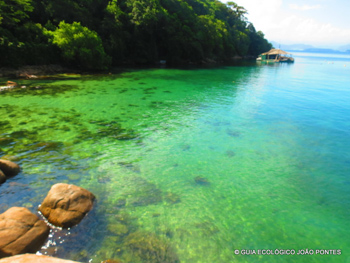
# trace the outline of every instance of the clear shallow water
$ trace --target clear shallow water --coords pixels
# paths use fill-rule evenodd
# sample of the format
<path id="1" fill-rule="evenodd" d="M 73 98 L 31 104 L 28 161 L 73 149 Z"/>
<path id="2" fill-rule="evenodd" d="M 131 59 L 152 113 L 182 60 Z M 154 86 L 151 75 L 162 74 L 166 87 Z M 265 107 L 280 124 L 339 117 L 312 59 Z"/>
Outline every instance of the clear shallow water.
<path id="1" fill-rule="evenodd" d="M 0 213 L 12 206 L 25 206 L 34 212 L 52 185 L 59 182 L 73 183 L 88 189 L 96 195 L 97 201 L 93 211 L 77 226 L 69 230 L 55 230 L 41 253 L 86 262 L 99 262 L 106 259 L 119 259 L 126 262 L 350 262 L 350 180 L 349 176 L 350 156 L 348 150 L 350 146 L 350 56 L 335 57 L 298 53 L 294 64 L 269 65 L 243 64 L 239 66 L 204 69 L 145 69 L 104 76 L 81 76 L 39 81 L 19 80 L 22 84 L 43 87 L 0 93 L 0 139 L 0 156 L 9 155 L 22 165 L 23 172 L 0 186 Z M 235 249 L 296 249 L 341 249 L 341 255 L 235 255 Z"/>

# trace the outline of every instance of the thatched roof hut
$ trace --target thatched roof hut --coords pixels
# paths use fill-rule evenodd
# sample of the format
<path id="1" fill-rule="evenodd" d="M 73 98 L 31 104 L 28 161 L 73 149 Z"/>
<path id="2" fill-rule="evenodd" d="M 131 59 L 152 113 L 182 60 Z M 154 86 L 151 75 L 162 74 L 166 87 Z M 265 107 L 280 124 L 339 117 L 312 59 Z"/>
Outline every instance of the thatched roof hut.
<path id="1" fill-rule="evenodd" d="M 280 49 L 271 49 L 270 51 L 260 54 L 258 58 L 257 57 L 257 61 L 267 62 L 271 62 L 275 63 L 276 62 L 294 62 L 294 58 L 292 58 L 292 54 L 287 52 Z"/>
<path id="2" fill-rule="evenodd" d="M 260 54 L 263 55 L 283 55 L 292 54 L 290 53 L 289 53 L 280 49 L 271 49 L 270 51 Z"/>

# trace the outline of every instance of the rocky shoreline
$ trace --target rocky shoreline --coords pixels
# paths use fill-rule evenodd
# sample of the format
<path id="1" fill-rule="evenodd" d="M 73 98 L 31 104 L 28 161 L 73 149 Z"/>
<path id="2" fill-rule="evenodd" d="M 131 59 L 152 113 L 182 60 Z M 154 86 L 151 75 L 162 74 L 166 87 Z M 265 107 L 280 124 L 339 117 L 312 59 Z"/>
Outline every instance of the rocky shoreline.
<path id="1" fill-rule="evenodd" d="M 92 193 L 85 189 L 71 184 L 58 183 L 53 185 L 37 211 L 38 215 L 33 213 L 24 207 L 12 207 L 8 209 L 0 215 L 0 263 L 11 262 L 20 262 L 65 263 L 74 262 L 46 256 L 31 255 L 27 253 L 36 253 L 43 246 L 49 235 L 51 228 L 57 227 L 68 228 L 77 225 L 86 215 L 92 208 L 95 197 Z M 20 165 L 8 160 L 0 159 L 0 184 L 4 183 L 6 179 L 17 175 L 21 170 Z"/>
<path id="2" fill-rule="evenodd" d="M 22 66 L 18 68 L 0 68 L 0 77 L 14 77 L 19 78 L 23 77 L 26 78 L 29 76 L 46 75 L 50 75 L 62 73 L 66 72 L 70 72 L 73 70 L 64 67 L 60 65 L 41 65 L 33 66 L 35 65 L 27 66 Z"/>

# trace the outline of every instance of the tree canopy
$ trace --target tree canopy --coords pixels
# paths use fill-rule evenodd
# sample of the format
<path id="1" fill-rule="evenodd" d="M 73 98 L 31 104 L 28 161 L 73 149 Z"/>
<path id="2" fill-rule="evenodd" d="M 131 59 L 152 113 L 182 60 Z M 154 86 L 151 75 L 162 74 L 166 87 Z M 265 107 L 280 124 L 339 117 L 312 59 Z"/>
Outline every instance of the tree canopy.
<path id="1" fill-rule="evenodd" d="M 235 56 L 255 56 L 271 48 L 271 44 L 264 38 L 264 33 L 256 31 L 253 25 L 245 17 L 247 10 L 233 2 L 223 3 L 217 0 L 37 0 L 0 0 L 0 46 L 1 66 L 15 66 L 27 64 L 39 64 L 60 63 L 87 69 L 102 69 L 112 65 L 119 65 L 127 63 L 140 64 L 151 64 L 160 60 L 166 60 L 170 63 L 198 63 L 208 60 L 229 60 Z"/>

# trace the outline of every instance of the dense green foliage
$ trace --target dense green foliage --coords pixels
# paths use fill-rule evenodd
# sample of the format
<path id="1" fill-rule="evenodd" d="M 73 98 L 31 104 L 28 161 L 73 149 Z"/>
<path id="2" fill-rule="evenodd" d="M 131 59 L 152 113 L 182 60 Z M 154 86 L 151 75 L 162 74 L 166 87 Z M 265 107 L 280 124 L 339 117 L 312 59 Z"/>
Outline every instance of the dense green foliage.
<path id="1" fill-rule="evenodd" d="M 161 60 L 165 60 L 169 63 L 197 63 L 213 60 L 228 60 L 235 56 L 255 56 L 270 49 L 271 45 L 266 40 L 262 32 L 257 32 L 252 24 L 245 19 L 246 10 L 233 2 L 225 4 L 217 0 L 40 0 L 0 0 L 0 66 L 13 66 L 27 64 L 39 64 L 62 63 L 87 69 L 101 69 L 113 65 L 119 65 L 125 63 L 148 64 Z"/>
<path id="2" fill-rule="evenodd" d="M 81 26 L 81 24 L 77 22 L 73 22 L 72 24 L 65 23 L 63 20 L 59 25 L 59 28 L 54 31 L 47 31 L 52 37 L 52 43 L 58 46 L 62 51 L 62 55 L 63 59 L 69 63 L 77 64 L 79 66 L 89 69 L 103 69 L 104 67 L 109 65 L 110 58 L 105 54 L 101 39 L 96 32 L 92 31 L 85 27 Z"/>

